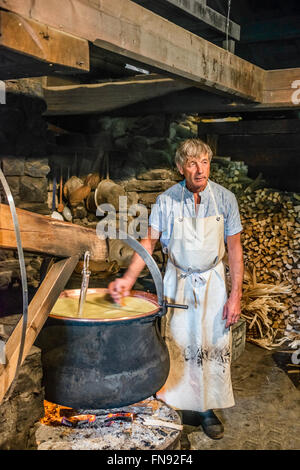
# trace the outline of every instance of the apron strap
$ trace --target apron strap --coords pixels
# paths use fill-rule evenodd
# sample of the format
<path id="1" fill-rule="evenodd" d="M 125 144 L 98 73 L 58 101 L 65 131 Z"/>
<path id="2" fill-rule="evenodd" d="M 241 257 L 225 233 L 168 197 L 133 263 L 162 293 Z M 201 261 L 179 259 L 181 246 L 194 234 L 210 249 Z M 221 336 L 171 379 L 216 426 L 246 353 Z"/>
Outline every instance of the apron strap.
<path id="1" fill-rule="evenodd" d="M 186 184 L 184 180 L 184 182 L 182 188 L 181 199 L 180 206 L 180 210 L 179 221 L 182 222 L 183 220 L 183 210 L 184 196 L 184 192 Z"/>

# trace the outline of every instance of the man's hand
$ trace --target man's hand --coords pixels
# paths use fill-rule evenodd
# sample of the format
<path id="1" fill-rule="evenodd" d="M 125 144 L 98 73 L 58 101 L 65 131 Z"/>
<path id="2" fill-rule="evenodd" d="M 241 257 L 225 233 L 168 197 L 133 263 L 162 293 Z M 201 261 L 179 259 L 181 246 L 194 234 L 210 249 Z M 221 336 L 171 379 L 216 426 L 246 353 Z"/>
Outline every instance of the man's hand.
<path id="1" fill-rule="evenodd" d="M 227 237 L 228 257 L 230 274 L 231 278 L 231 292 L 229 297 L 224 307 L 223 312 L 223 319 L 226 319 L 226 328 L 235 323 L 239 320 L 241 311 L 242 286 L 244 269 L 243 266 L 243 254 L 241 242 L 241 238 L 240 233 Z"/>
<path id="2" fill-rule="evenodd" d="M 120 303 L 122 297 L 130 295 L 130 291 L 143 268 L 144 268 L 145 264 L 144 260 L 137 254 L 139 253 L 134 253 L 130 264 L 127 270 L 122 278 L 119 278 L 109 284 L 108 288 L 109 292 L 113 299 L 116 303 Z M 141 245 L 152 255 L 157 241 L 160 237 L 160 233 L 151 227 L 149 227 L 147 237 L 141 241 Z"/>
<path id="3" fill-rule="evenodd" d="M 240 317 L 241 309 L 241 301 L 239 297 L 237 296 L 230 296 L 225 305 L 224 306 L 223 312 L 223 316 L 222 318 L 227 320 L 226 323 L 225 327 L 227 328 L 231 325 L 237 323 Z"/>
<path id="4" fill-rule="evenodd" d="M 130 291 L 134 283 L 135 282 L 125 277 L 123 277 L 117 279 L 109 284 L 108 288 L 111 296 L 116 303 L 120 303 L 122 297 L 130 295 Z"/>

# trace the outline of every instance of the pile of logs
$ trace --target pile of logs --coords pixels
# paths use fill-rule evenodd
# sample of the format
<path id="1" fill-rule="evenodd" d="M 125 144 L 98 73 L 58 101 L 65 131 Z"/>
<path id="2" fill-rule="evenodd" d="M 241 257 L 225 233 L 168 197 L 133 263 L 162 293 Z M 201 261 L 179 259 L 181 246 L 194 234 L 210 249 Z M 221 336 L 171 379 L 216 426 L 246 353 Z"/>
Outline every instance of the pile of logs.
<path id="1" fill-rule="evenodd" d="M 228 158 L 217 157 L 213 159 L 211 178 L 236 194 L 238 201 L 243 228 L 242 237 L 245 264 L 252 272 L 255 268 L 257 282 L 271 286 L 283 286 L 282 292 L 286 292 L 284 286 L 288 286 L 292 289 L 290 293 L 277 293 L 276 298 L 277 302 L 270 310 L 270 328 L 277 332 L 277 338 L 284 336 L 293 339 L 300 337 L 300 267 L 299 252 L 300 230 L 300 194 L 283 192 L 266 187 L 267 185 L 260 176 L 255 181 L 247 177 L 247 167 L 241 162 L 233 162 Z M 248 331 L 249 339 L 253 332 Z"/>

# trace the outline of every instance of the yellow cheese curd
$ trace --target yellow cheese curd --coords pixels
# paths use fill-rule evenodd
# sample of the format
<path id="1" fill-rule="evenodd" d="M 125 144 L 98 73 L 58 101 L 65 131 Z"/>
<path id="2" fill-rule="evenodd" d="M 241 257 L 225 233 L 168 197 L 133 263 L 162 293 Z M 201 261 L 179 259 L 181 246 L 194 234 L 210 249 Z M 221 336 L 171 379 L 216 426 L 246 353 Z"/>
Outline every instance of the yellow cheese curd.
<path id="1" fill-rule="evenodd" d="M 113 302 L 113 301 L 109 295 L 96 293 L 86 295 L 86 301 L 84 306 L 83 313 L 79 318 L 86 318 L 105 319 L 112 318 L 129 317 L 146 314 L 156 309 L 156 306 L 152 303 L 142 298 L 128 296 L 122 298 L 122 307 Z M 58 299 L 50 314 L 65 317 L 69 317 L 78 318 L 78 309 L 79 297 L 66 297 Z"/>

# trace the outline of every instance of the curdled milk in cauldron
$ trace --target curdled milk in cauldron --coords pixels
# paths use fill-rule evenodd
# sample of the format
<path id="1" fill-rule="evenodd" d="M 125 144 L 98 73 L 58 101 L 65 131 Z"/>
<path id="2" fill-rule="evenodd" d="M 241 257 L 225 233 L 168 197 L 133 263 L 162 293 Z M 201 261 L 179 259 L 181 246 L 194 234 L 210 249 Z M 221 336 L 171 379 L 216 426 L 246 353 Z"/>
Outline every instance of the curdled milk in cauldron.
<path id="1" fill-rule="evenodd" d="M 143 298 L 128 296 L 122 298 L 121 306 L 115 303 L 107 293 L 91 293 L 87 295 L 82 314 L 79 318 L 107 319 L 108 318 L 125 318 L 135 317 L 140 315 L 144 315 L 153 311 L 154 307 L 153 303 Z M 73 318 L 78 318 L 78 297 L 60 297 L 55 304 L 51 312 L 51 315 Z"/>

